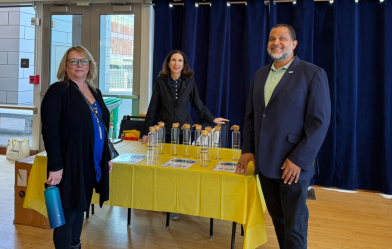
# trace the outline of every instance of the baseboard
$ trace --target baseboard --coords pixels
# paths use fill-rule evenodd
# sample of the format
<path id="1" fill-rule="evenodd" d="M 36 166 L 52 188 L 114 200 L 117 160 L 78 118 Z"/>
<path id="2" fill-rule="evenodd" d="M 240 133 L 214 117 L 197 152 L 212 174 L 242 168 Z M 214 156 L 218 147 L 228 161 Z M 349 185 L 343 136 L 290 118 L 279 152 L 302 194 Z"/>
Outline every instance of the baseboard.
<path id="1" fill-rule="evenodd" d="M 6 155 L 6 147 L 2 146 L 0 146 L 0 154 L 5 155 Z M 38 153 L 38 150 L 30 150 L 30 156 L 35 155 Z"/>

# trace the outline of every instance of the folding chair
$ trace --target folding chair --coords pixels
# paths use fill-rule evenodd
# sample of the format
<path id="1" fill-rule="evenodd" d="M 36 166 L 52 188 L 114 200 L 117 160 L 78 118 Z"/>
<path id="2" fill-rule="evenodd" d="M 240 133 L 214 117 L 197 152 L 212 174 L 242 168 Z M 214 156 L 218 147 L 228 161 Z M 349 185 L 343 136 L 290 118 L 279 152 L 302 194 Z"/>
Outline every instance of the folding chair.
<path id="1" fill-rule="evenodd" d="M 125 115 L 122 120 L 120 125 L 120 129 L 119 138 L 121 138 L 121 134 L 122 134 L 124 130 L 130 130 L 134 129 L 140 131 L 140 137 L 138 138 L 142 138 L 143 136 L 148 134 L 143 134 L 144 123 L 145 121 L 145 117 Z"/>

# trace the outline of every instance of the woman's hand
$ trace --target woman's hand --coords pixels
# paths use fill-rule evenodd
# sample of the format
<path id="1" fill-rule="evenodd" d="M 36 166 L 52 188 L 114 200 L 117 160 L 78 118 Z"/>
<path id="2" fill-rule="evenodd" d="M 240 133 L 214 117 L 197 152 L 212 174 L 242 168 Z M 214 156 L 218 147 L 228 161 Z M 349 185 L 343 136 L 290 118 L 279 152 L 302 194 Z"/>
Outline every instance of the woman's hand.
<path id="1" fill-rule="evenodd" d="M 216 124 L 220 124 L 224 125 L 225 123 L 225 121 L 229 121 L 229 120 L 222 118 L 216 118 L 212 121 Z"/>
<path id="2" fill-rule="evenodd" d="M 144 135 L 142 138 L 141 143 L 143 144 L 147 142 L 148 142 L 148 136 Z"/>
<path id="3" fill-rule="evenodd" d="M 109 174 L 112 170 L 112 163 L 110 160 L 108 163 L 109 170 Z"/>
<path id="4" fill-rule="evenodd" d="M 62 169 L 58 171 L 51 171 L 49 172 L 49 176 L 46 183 L 50 185 L 57 185 L 61 182 L 63 171 L 63 169 Z"/>

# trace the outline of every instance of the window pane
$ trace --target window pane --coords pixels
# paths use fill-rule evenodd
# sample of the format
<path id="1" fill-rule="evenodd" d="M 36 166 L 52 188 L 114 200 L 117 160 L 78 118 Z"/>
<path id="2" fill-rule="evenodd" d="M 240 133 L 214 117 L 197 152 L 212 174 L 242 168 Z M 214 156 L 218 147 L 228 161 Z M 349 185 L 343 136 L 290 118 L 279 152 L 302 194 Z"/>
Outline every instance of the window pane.
<path id="1" fill-rule="evenodd" d="M 33 106 L 34 86 L 29 83 L 29 76 L 34 74 L 34 65 L 35 31 L 35 27 L 31 25 L 31 18 L 35 17 L 35 12 L 33 7 L 11 7 L 9 8 L 0 8 L 0 104 L 7 105 Z M 29 139 L 31 147 L 32 141 L 32 121 L 33 115 L 32 111 L 8 109 L 0 109 L 0 145 L 7 145 L 9 138 L 20 137 Z M 22 60 L 29 63 L 24 63 L 22 68 Z"/>
<path id="2" fill-rule="evenodd" d="M 50 45 L 51 49 L 50 54 L 50 74 L 49 83 L 51 84 L 57 82 L 57 73 L 60 62 L 65 53 L 70 47 L 75 46 L 82 45 L 82 15 L 51 15 L 51 40 Z"/>
<path id="3" fill-rule="evenodd" d="M 99 64 L 100 86 L 101 91 L 105 94 L 118 93 L 132 95 L 133 79 L 133 60 L 134 38 L 134 15 L 100 15 L 100 60 Z"/>
<path id="4" fill-rule="evenodd" d="M 33 85 L 29 84 L 29 76 L 34 74 L 35 27 L 31 25 L 30 21 L 32 17 L 35 17 L 35 10 L 31 7 L 16 8 L 0 8 L 0 95 L 0 104 L 21 105 L 33 106 L 33 93 L 34 89 Z M 21 59 L 28 60 L 28 64 L 24 64 L 22 68 Z"/>

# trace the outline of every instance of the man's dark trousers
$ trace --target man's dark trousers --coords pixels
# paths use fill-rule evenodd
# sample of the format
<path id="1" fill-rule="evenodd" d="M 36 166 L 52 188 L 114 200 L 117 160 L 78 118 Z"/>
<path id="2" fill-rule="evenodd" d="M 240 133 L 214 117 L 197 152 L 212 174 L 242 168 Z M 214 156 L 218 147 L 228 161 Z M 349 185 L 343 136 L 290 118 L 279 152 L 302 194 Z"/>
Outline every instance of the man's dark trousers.
<path id="1" fill-rule="evenodd" d="M 282 179 L 271 179 L 266 177 L 259 173 L 259 178 L 269 214 L 272 218 L 279 244 L 281 249 L 307 249 L 308 220 L 309 216 L 309 212 L 306 203 L 309 180 L 300 180 L 296 183 L 293 181 L 291 185 L 285 184 Z"/>

